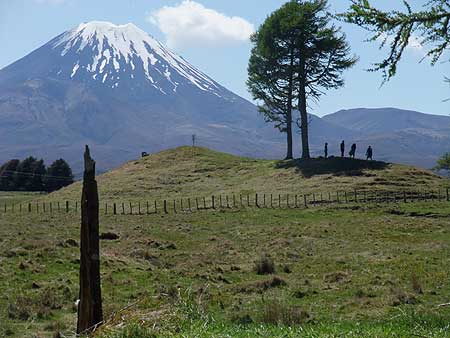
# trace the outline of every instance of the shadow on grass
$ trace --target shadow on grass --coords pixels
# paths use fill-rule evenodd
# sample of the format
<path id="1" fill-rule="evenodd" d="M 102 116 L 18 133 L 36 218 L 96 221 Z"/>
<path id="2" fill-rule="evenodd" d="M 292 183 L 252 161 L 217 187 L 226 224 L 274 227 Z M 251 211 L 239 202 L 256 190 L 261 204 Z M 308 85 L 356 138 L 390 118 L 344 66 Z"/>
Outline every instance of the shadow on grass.
<path id="1" fill-rule="evenodd" d="M 321 158 L 302 159 L 298 159 L 286 161 L 281 161 L 277 163 L 276 168 L 281 169 L 296 168 L 298 172 L 302 173 L 306 177 L 311 177 L 315 175 L 330 174 L 338 176 L 364 176 L 363 170 L 382 170 L 389 166 L 389 163 L 378 161 L 368 161 L 360 159 L 356 159 L 336 157 L 325 158 L 319 157 Z"/>

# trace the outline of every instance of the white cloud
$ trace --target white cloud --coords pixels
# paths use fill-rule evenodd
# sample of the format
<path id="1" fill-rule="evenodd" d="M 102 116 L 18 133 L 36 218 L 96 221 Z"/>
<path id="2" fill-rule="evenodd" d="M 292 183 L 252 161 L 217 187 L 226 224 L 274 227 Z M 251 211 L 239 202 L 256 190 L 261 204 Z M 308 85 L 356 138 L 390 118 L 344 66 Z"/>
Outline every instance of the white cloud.
<path id="1" fill-rule="evenodd" d="M 188 46 L 206 47 L 217 46 L 225 46 L 247 42 L 252 34 L 255 30 L 254 25 L 242 18 L 235 16 L 231 17 L 212 9 L 206 8 L 201 4 L 191 0 L 186 0 L 175 6 L 165 6 L 154 12 L 146 19 L 157 27 L 165 34 L 168 46 L 175 49 Z"/>
<path id="2" fill-rule="evenodd" d="M 408 44 L 405 49 L 407 50 L 414 51 L 422 51 L 424 48 L 419 37 L 417 35 L 413 34 L 412 34 L 408 40 Z M 388 36 L 385 32 L 378 37 L 378 41 L 381 42 L 386 40 L 386 45 L 390 45 L 394 40 L 394 36 Z"/>

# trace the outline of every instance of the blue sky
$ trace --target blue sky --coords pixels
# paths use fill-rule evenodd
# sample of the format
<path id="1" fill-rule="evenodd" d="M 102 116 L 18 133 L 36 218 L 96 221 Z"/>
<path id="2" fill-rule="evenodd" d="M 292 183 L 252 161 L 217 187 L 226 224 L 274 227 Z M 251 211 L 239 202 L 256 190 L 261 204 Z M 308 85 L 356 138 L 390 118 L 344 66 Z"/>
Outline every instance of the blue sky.
<path id="1" fill-rule="evenodd" d="M 231 90 L 247 99 L 251 99 L 245 84 L 247 73 L 246 69 L 251 46 L 246 38 L 249 29 L 258 27 L 270 13 L 286 1 L 275 0 L 190 0 L 191 11 L 186 11 L 187 3 L 180 0 L 0 0 L 0 68 L 4 67 L 27 54 L 62 32 L 84 22 L 95 20 L 109 21 L 118 24 L 133 23 L 163 42 L 167 42 L 173 49 L 194 65 Z M 424 52 L 420 45 L 413 44 L 408 50 L 398 72 L 398 76 L 380 88 L 382 78 L 380 73 L 370 73 L 365 71 L 372 63 L 380 60 L 383 54 L 379 51 L 376 45 L 363 42 L 368 33 L 356 27 L 340 24 L 347 35 L 353 52 L 360 57 L 359 64 L 345 74 L 346 84 L 342 89 L 329 91 L 318 103 L 311 106 L 312 112 L 320 116 L 342 109 L 361 107 L 394 107 L 416 110 L 428 113 L 448 115 L 450 111 L 450 103 L 442 101 L 450 96 L 450 87 L 443 82 L 444 75 L 449 75 L 449 63 L 440 63 L 432 68 L 426 60 L 419 64 Z M 194 29 L 184 29 L 183 20 L 197 14 L 206 16 L 212 22 L 201 32 Z M 343 11 L 349 6 L 350 0 L 330 0 L 331 11 Z M 402 0 L 376 0 L 376 5 L 383 8 L 396 7 L 401 8 Z M 409 2 L 418 10 L 427 0 Z"/>

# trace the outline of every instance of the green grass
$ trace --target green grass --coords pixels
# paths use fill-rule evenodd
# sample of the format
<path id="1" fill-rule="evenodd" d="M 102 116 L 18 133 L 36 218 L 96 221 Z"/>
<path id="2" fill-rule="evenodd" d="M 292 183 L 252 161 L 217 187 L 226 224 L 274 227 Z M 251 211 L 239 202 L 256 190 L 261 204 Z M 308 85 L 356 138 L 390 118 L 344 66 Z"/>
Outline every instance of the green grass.
<path id="1" fill-rule="evenodd" d="M 100 231 L 119 234 L 119 240 L 101 242 L 102 289 L 106 324 L 97 332 L 96 337 L 410 337 L 450 337 L 448 326 L 449 308 L 436 306 L 450 301 L 450 202 L 424 202 L 388 204 L 339 204 L 318 206 L 305 209 L 266 209 L 218 210 L 162 215 L 100 215 Z M 0 295 L 0 337 L 52 337 L 57 331 L 72 337 L 76 322 L 75 302 L 78 290 L 79 248 L 70 241 L 79 239 L 79 214 L 72 211 L 68 213 L 0 213 Z M 185 158 L 191 149 L 183 148 L 137 161 L 98 178 L 102 199 L 135 198 L 204 194 L 212 192 L 278 190 L 302 191 L 327 190 L 331 181 L 341 188 L 350 188 L 364 184 L 377 189 L 397 189 L 400 183 L 408 189 L 445 187 L 449 183 L 427 172 L 408 167 L 391 165 L 381 169 L 362 169 L 362 176 L 338 173 L 305 177 L 297 167 L 279 168 L 280 162 L 243 159 L 199 149 L 196 160 L 191 163 Z M 255 272 L 255 261 L 268 254 L 276 265 L 274 274 L 260 275 Z M 78 199 L 79 183 L 55 194 L 40 197 L 39 201 L 51 199 Z M 35 196 L 4 194 L 0 198 L 19 201 L 38 200 Z M 194 171 L 211 165 L 211 171 Z M 168 177 L 177 177 L 178 181 L 170 181 Z"/>
<path id="2" fill-rule="evenodd" d="M 235 156 L 202 148 L 181 147 L 155 154 L 145 158 L 129 162 L 120 167 L 98 177 L 99 191 L 102 202 L 152 201 L 156 199 L 175 198 L 209 197 L 213 194 L 222 195 L 263 193 L 272 194 L 286 194 L 325 193 L 346 190 L 350 192 L 355 189 L 370 191 L 408 191 L 444 189 L 449 186 L 448 181 L 426 170 L 403 165 L 338 158 L 287 161 L 261 160 Z M 78 201 L 81 191 L 81 183 L 79 182 L 54 194 L 49 195 L 47 200 L 62 201 L 66 200 Z"/>

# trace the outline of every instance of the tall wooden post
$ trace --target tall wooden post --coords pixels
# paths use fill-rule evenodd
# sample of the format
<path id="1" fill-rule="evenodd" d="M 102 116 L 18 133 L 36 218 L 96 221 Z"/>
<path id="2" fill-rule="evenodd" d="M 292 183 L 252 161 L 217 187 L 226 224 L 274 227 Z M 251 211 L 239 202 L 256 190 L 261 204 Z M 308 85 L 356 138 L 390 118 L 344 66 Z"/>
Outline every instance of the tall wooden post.
<path id="1" fill-rule="evenodd" d="M 77 333 L 89 332 L 103 322 L 101 290 L 100 273 L 99 234 L 99 203 L 97 183 L 95 179 L 95 161 L 91 158 L 88 146 L 86 146 L 84 157 L 84 173 L 81 203 L 81 225 L 80 248 L 80 283 L 78 311 Z"/>

